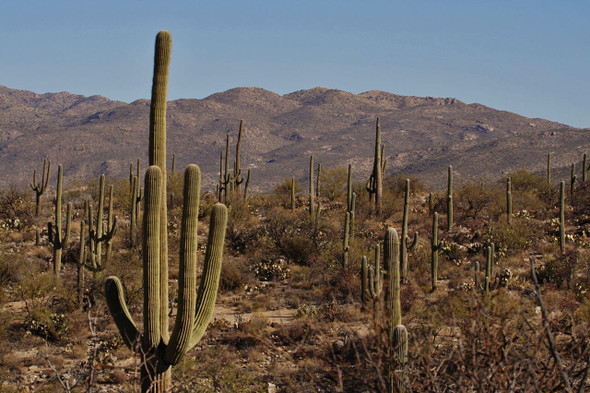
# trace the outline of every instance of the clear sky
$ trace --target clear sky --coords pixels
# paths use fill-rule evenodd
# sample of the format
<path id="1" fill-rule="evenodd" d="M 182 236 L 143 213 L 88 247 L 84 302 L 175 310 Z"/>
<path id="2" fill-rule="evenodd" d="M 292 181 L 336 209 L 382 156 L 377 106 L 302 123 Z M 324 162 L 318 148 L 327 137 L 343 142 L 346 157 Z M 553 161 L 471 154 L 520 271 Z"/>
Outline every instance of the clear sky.
<path id="1" fill-rule="evenodd" d="M 154 41 L 157 30 L 168 29 L 173 38 L 169 88 L 169 98 L 203 98 L 213 93 L 241 86 L 260 87 L 281 94 L 320 86 L 358 93 L 369 90 L 382 90 L 403 95 L 454 97 L 468 103 L 475 102 L 532 117 L 540 117 L 579 127 L 590 127 L 590 1 L 582 0 L 464 0 L 363 1 L 329 0 L 220 0 L 214 1 L 86 0 L 0 0 L 0 35 L 2 42 L 0 61 L 0 84 L 11 88 L 30 90 L 40 93 L 63 91 L 86 95 L 96 94 L 128 102 L 150 96 Z"/>

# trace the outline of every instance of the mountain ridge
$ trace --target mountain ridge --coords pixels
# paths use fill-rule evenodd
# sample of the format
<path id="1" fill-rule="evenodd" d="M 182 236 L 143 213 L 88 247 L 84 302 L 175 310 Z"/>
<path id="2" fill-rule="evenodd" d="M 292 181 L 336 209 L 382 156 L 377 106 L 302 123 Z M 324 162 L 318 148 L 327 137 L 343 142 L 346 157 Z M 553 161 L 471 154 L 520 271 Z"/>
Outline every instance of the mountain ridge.
<path id="1" fill-rule="evenodd" d="M 213 189 L 218 175 L 220 151 L 224 151 L 226 134 L 230 133 L 232 162 L 239 120 L 243 118 L 245 125 L 242 147 L 242 167 L 253 169 L 252 191 L 266 191 L 289 175 L 303 181 L 307 178 L 309 154 L 327 167 L 345 166 L 352 162 L 355 181 L 369 177 L 374 146 L 375 119 L 379 116 L 388 164 L 386 175 L 401 173 L 416 176 L 435 187 L 442 187 L 446 165 L 453 164 L 459 174 L 457 181 L 498 178 L 510 168 L 520 167 L 543 173 L 547 153 L 554 153 L 553 161 L 557 171 L 564 172 L 572 162 L 580 161 L 582 152 L 590 148 L 586 129 L 578 129 L 544 119 L 528 118 L 506 111 L 500 111 L 477 103 L 467 104 L 455 98 L 403 96 L 376 90 L 356 94 L 340 90 L 318 87 L 281 95 L 257 87 L 237 87 L 199 99 L 186 98 L 170 101 L 167 114 L 169 162 L 176 153 L 178 168 L 193 162 L 202 166 L 204 188 Z M 146 168 L 149 112 L 149 100 L 141 99 L 127 103 L 96 95 L 87 97 L 66 92 L 37 94 L 29 91 L 0 86 L 0 167 L 5 175 L 0 181 L 0 186 L 29 183 L 33 171 L 45 157 L 63 165 L 66 178 L 98 176 L 104 171 L 107 176 L 127 177 L 130 163 L 140 159 Z M 502 156 L 495 158 L 494 149 Z"/>

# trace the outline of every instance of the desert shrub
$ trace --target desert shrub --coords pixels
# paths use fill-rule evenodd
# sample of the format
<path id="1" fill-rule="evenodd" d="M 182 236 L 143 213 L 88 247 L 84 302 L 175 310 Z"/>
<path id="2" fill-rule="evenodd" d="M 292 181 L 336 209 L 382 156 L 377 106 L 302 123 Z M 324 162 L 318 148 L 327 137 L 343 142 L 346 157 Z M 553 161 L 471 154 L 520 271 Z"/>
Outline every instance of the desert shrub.
<path id="1" fill-rule="evenodd" d="M 6 190 L 0 190 L 0 229 L 15 230 L 19 230 L 31 223 L 34 213 L 34 204 L 31 200 L 29 193 L 17 188 L 12 187 Z"/>
<path id="2" fill-rule="evenodd" d="M 523 250 L 532 245 L 535 240 L 541 237 L 540 231 L 528 219 L 514 218 L 510 225 L 505 222 L 497 223 L 489 227 L 483 235 L 482 241 L 486 246 L 494 242 L 496 253 L 496 257 L 501 257 L 508 252 L 518 250 Z"/>
<path id="3" fill-rule="evenodd" d="M 285 260 L 283 259 L 261 259 L 253 263 L 251 268 L 257 278 L 263 281 L 279 280 L 283 280 L 289 277 L 290 270 Z"/>
<path id="4" fill-rule="evenodd" d="M 25 323 L 27 331 L 34 335 L 35 335 L 50 341 L 56 341 L 63 338 L 68 333 L 69 329 L 67 325 L 67 320 L 65 315 L 52 312 L 48 309 L 43 307 L 38 307 L 33 309 L 26 319 Z"/>
<path id="5" fill-rule="evenodd" d="M 320 195 L 327 197 L 331 201 L 333 201 L 344 193 L 346 188 L 348 172 L 346 167 L 338 167 L 334 168 L 322 167 L 322 170 L 320 178 Z"/>
<path id="6" fill-rule="evenodd" d="M 279 204 L 286 208 L 290 208 L 291 192 L 293 178 L 286 177 L 283 183 L 279 183 L 275 188 L 273 195 L 274 195 L 275 203 Z M 303 189 L 297 180 L 294 180 L 295 193 L 296 195 L 303 190 Z"/>
<path id="7" fill-rule="evenodd" d="M 555 192 L 547 182 L 545 178 L 531 173 L 524 169 L 519 169 L 509 174 L 512 185 L 513 212 L 524 210 L 533 211 L 537 213 L 541 213 L 545 211 L 547 207 L 558 201 L 554 198 Z M 506 177 L 499 181 L 500 184 L 505 185 Z"/>
<path id="8" fill-rule="evenodd" d="M 457 215 L 460 222 L 464 222 L 468 220 L 475 221 L 479 219 L 489 220 L 498 218 L 501 213 L 505 208 L 505 197 L 497 187 L 482 184 L 468 183 L 460 187 L 455 193 L 454 198 L 455 208 L 460 214 Z M 502 206 L 502 197 L 504 198 Z"/>

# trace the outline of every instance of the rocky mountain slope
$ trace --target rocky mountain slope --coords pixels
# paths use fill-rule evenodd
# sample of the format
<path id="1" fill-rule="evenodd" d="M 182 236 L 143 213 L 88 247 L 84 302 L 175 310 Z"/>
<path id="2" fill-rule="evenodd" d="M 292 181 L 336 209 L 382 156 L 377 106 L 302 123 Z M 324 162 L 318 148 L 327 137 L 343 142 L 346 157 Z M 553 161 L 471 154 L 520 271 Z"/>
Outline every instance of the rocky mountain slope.
<path id="1" fill-rule="evenodd" d="M 526 118 L 510 112 L 500 111 L 478 104 L 467 104 L 452 98 L 410 97 L 379 91 L 357 94 L 317 87 L 280 96 L 260 88 L 236 88 L 201 99 L 182 99 L 169 102 L 168 110 L 168 155 L 176 154 L 178 169 L 190 163 L 197 163 L 203 171 L 204 187 L 212 189 L 218 176 L 220 150 L 224 150 L 226 133 L 231 135 L 232 162 L 239 121 L 243 118 L 245 126 L 242 148 L 242 167 L 253 169 L 252 190 L 257 191 L 268 190 L 287 176 L 294 176 L 302 182 L 307 177 L 309 156 L 329 167 L 353 165 L 355 179 L 360 181 L 368 177 L 371 170 L 376 116 L 380 117 L 387 162 L 386 175 L 401 173 L 417 176 L 436 188 L 444 185 L 447 164 L 453 165 L 457 182 L 478 179 L 495 179 L 515 168 L 524 168 L 541 173 L 545 170 L 547 152 L 553 153 L 554 179 L 566 176 L 570 163 L 580 161 L 583 153 L 590 150 L 589 130 L 573 128 L 547 120 Z M 48 157 L 54 166 L 62 162 L 66 179 L 91 177 L 104 173 L 108 176 L 127 177 L 130 163 L 140 159 L 144 168 L 147 163 L 149 100 L 138 100 L 129 104 L 97 96 L 85 97 L 64 92 L 41 94 L 0 87 L 0 187 L 31 182 L 34 168 L 41 168 L 43 158 Z"/>

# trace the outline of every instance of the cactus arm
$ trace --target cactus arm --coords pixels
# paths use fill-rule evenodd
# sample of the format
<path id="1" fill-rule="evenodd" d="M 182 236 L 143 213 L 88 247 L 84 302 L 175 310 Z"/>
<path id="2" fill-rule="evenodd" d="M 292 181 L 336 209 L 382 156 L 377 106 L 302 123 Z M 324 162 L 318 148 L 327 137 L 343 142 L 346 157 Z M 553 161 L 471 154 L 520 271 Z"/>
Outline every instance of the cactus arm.
<path id="1" fill-rule="evenodd" d="M 134 349 L 139 340 L 140 334 L 130 314 L 125 302 L 124 295 L 124 291 L 121 283 L 118 277 L 114 276 L 109 276 L 105 282 L 105 289 L 106 301 L 112 316 L 124 342 L 130 349 Z"/>
<path id="2" fill-rule="evenodd" d="M 177 364 L 189 348 L 189 342 L 193 328 L 193 311 L 196 306 L 196 293 L 197 275 L 196 271 L 197 259 L 197 233 L 200 196 L 200 186 L 201 176 L 200 169 L 195 165 L 190 164 L 185 170 L 184 183 L 183 211 L 182 216 L 180 246 L 179 269 L 178 311 L 172 334 L 165 354 L 166 358 L 165 363 L 172 365 Z"/>
<path id="3" fill-rule="evenodd" d="M 222 204 L 218 203 L 214 205 L 211 215 L 208 241 L 201 282 L 198 291 L 195 317 L 193 331 L 190 342 L 190 347 L 194 346 L 201 338 L 212 316 L 218 289 L 222 263 L 222 258 L 227 220 L 227 208 Z"/>
<path id="4" fill-rule="evenodd" d="M 36 177 L 36 169 L 34 169 L 33 178 L 33 182 L 31 183 L 30 184 L 31 189 L 36 192 L 37 192 Z"/>

